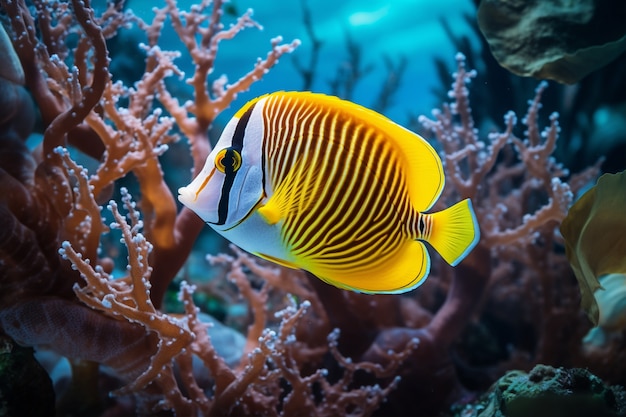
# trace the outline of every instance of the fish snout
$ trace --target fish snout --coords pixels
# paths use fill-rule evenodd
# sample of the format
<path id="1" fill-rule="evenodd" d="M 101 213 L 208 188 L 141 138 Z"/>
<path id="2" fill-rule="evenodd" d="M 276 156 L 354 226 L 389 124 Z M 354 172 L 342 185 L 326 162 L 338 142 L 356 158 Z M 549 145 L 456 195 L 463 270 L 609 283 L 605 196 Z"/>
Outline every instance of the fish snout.
<path id="1" fill-rule="evenodd" d="M 207 193 L 205 189 L 200 192 L 196 191 L 197 189 L 193 182 L 189 185 L 178 189 L 178 200 L 185 206 L 194 212 L 207 223 L 214 224 L 218 221 L 218 211 L 217 204 L 212 193 Z"/>
<path id="2" fill-rule="evenodd" d="M 194 204 L 196 199 L 196 193 L 189 187 L 180 187 L 178 190 L 178 199 L 181 203 L 189 208 L 193 209 Z"/>

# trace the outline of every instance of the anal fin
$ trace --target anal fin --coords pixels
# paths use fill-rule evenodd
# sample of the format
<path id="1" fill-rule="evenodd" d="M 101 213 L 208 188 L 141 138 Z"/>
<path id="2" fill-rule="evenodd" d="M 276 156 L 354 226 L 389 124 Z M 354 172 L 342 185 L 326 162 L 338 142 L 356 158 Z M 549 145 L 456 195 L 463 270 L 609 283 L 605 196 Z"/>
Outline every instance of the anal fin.
<path id="1" fill-rule="evenodd" d="M 348 268 L 339 270 L 312 262 L 306 262 L 310 265 L 304 267 L 319 278 L 328 283 L 337 287 L 363 293 L 378 294 L 391 294 L 407 292 L 422 284 L 429 274 L 430 268 L 430 259 L 425 246 L 422 242 L 414 240 L 407 240 L 393 255 L 381 262 L 373 262 L 368 268 L 352 269 Z"/>

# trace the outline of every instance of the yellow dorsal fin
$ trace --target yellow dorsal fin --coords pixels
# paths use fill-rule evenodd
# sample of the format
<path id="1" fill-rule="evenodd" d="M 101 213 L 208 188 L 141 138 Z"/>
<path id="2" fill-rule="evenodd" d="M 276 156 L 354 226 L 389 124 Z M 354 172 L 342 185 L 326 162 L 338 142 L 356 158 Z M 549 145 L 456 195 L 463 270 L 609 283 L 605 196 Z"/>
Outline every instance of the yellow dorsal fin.
<path id="1" fill-rule="evenodd" d="M 468 198 L 442 211 L 430 214 L 422 214 L 431 218 L 426 222 L 431 224 L 430 231 L 427 232 L 426 240 L 442 257 L 450 265 L 455 266 L 464 258 L 479 241 L 480 234 L 478 225 L 471 202 Z"/>
<path id="2" fill-rule="evenodd" d="M 268 96 L 269 96 L 269 94 L 265 94 L 260 96 L 259 96 L 250 100 L 235 113 L 234 118 L 240 119 L 243 115 L 251 106 L 255 104 L 260 100 Z"/>
<path id="3" fill-rule="evenodd" d="M 420 212 L 428 211 L 435 203 L 439 197 L 443 189 L 445 182 L 445 177 L 441 160 L 435 149 L 424 139 L 420 136 L 415 134 L 416 137 L 410 137 L 408 138 L 412 145 L 407 151 L 398 150 L 407 158 L 408 182 L 409 195 L 414 208 Z"/>
<path id="4" fill-rule="evenodd" d="M 385 120 L 377 120 L 380 118 L 371 118 L 372 122 L 385 132 L 395 145 L 397 154 L 404 159 L 404 168 L 408 178 L 407 186 L 410 200 L 414 208 L 419 212 L 427 211 L 435 204 L 443 189 L 445 181 L 445 177 L 441 160 L 435 149 L 422 137 L 394 123 L 389 123 L 393 126 L 385 128 L 383 124 Z"/>
<path id="5" fill-rule="evenodd" d="M 401 126 L 379 113 L 357 104 L 328 95 L 306 92 L 281 92 L 278 94 L 319 104 L 324 107 L 348 114 L 359 120 L 366 126 L 370 126 L 384 134 L 386 139 L 393 144 L 398 157 L 403 161 L 403 168 L 407 174 L 409 195 L 414 208 L 419 212 L 427 211 L 436 202 L 444 187 L 445 179 L 441 160 L 435 149 L 422 137 Z"/>

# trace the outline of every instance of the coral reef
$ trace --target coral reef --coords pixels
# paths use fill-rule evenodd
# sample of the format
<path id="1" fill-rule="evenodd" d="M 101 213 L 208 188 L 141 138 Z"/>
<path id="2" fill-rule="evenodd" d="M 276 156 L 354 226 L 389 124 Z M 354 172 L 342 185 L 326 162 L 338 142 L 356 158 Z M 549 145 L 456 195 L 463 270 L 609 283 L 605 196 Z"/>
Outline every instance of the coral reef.
<path id="1" fill-rule="evenodd" d="M 32 9 L 22 0 L 0 0 L 9 21 L 12 42 L 24 73 L 24 81 L 40 113 L 44 139 L 33 151 L 23 143 L 33 128 L 34 109 L 14 63 L 15 73 L 1 73 L 7 107 L 21 111 L 4 115 L 0 127 L 0 334 L 11 343 L 54 351 L 70 359 L 75 391 L 56 401 L 78 413 L 87 409 L 127 415 L 166 413 L 180 415 L 435 415 L 475 391 L 483 390 L 509 369 L 530 369 L 539 362 L 559 366 L 586 366 L 611 382 L 624 383 L 624 360 L 612 362 L 601 356 L 588 357 L 580 348 L 581 338 L 590 327 L 579 310 L 579 293 L 557 230 L 576 193 L 599 173 L 597 165 L 573 176 L 552 157 L 559 134 L 558 115 L 551 114 L 548 127 L 541 129 L 538 115 L 545 84 L 541 82 L 523 120 L 524 132 L 519 136 L 515 114 L 506 113 L 503 131 L 481 136 L 473 121 L 467 86 L 476 73 L 465 68 L 465 57 L 459 54 L 449 103 L 420 122 L 432 133 L 446 166 L 447 184 L 439 204 L 471 197 L 484 237 L 469 257 L 454 269 L 434 258 L 430 279 L 418 290 L 406 296 L 372 296 L 339 290 L 301 272 L 269 265 L 238 250 L 208 258 L 217 274 L 212 283 L 179 282 L 180 314 L 163 311 L 164 295 L 187 258 L 204 224 L 193 213 L 177 207 L 158 159 L 180 135 L 189 142 L 190 165 L 197 174 L 209 150 L 208 131 L 217 115 L 299 43 L 273 39 L 268 55 L 230 85 L 224 75 L 208 82 L 220 45 L 247 27 L 258 27 L 249 10 L 225 28 L 224 2 L 206 0 L 184 12 L 173 0 L 166 0 L 149 23 L 124 10 L 118 1 L 96 15 L 88 1 L 35 1 Z M 192 296 L 201 291 L 219 291 L 225 299 L 246 301 L 247 313 L 239 325 L 246 337 L 239 360 L 221 354 Z M 144 31 L 145 66 L 132 87 L 111 76 L 108 42 L 128 24 Z M 170 23 L 185 46 L 185 55 L 158 47 L 163 25 Z M 127 265 L 115 265 L 119 258 L 105 250 L 102 238 L 119 235 L 127 253 Z M 192 87 L 193 99 L 183 103 L 170 82 L 175 74 Z M 189 56 L 195 71 L 183 75 L 175 61 Z M 119 185 L 132 176 L 138 190 L 131 192 Z M 111 369 L 115 384 L 102 384 L 105 374 L 100 368 Z M 86 156 L 96 160 L 87 169 L 75 161 Z M 97 390 L 99 385 L 111 388 L 113 400 Z M 607 347 L 611 359 L 620 346 L 615 342 Z"/>
<path id="2" fill-rule="evenodd" d="M 289 302 L 276 312 L 278 323 L 276 330 L 265 330 L 270 315 L 265 303 L 269 286 L 258 291 L 252 288 L 236 262 L 230 275 L 254 306 L 255 315 L 240 364 L 232 370 L 214 348 L 191 297 L 193 286 L 182 283 L 180 297 L 185 312 L 180 318 L 160 311 L 164 291 L 187 258 L 203 222 L 186 209 L 178 211 L 160 166 L 159 157 L 177 137 L 173 126 L 188 140 L 196 172 L 209 151 L 207 131 L 216 116 L 299 42 L 284 44 L 276 37 L 266 59 L 258 59 L 252 70 L 230 85 L 224 75 L 207 86 L 219 45 L 247 27 L 258 26 L 248 11 L 226 30 L 222 25 L 222 1 L 205 1 L 186 12 L 179 10 L 174 0 L 168 0 L 148 24 L 112 2 L 101 15 L 96 15 L 87 2 L 37 2 L 34 16 L 24 2 L 2 1 L 2 7 L 10 18 L 14 44 L 45 129 L 41 146 L 31 152 L 23 143 L 30 130 L 14 132 L 25 124 L 17 115 L 7 114 L 6 132 L 3 139 L 2 260 L 0 315 L 1 332 L 23 346 L 47 347 L 70 359 L 76 385 L 97 387 L 98 367 L 84 365 L 89 362 L 109 366 L 124 384 L 115 390 L 116 396 L 133 395 L 140 414 L 169 410 L 179 415 L 200 414 L 207 415 L 304 412 L 319 415 L 370 414 L 397 384 L 395 378 L 383 387 L 376 384 L 353 388 L 349 385 L 356 371 L 364 370 L 380 377 L 390 376 L 415 346 L 410 343 L 389 367 L 355 363 L 342 356 L 336 348 L 337 333 L 325 328 L 329 340 L 323 344 L 343 370 L 342 375 L 329 381 L 323 367 L 302 376 L 299 368 L 311 360 L 299 350 L 292 334 L 312 302 Z M 132 88 L 110 78 L 106 39 L 113 37 L 120 27 L 135 24 L 145 31 L 145 72 Z M 181 104 L 164 83 L 172 75 L 184 76 L 173 61 L 181 54 L 162 50 L 158 45 L 160 31 L 168 19 L 187 48 L 196 70 L 187 80 L 193 89 L 194 100 Z M 118 228 L 128 252 L 127 276 L 113 280 L 114 260 L 100 251 L 100 236 Z M 121 189 L 125 217 L 114 200 L 107 205 L 115 220 L 107 225 L 99 202 L 107 199 L 115 182 L 133 173 L 142 195 L 138 207 L 126 190 Z M 77 164 L 64 147 L 68 146 L 100 161 L 92 173 Z M 210 371 L 210 385 L 200 388 L 192 370 L 195 357 Z M 7 97 L 15 108 L 29 99 L 18 94 Z M 73 49 L 65 41 L 72 33 L 81 35 Z M 76 399 L 99 401 L 98 393 Z M 87 409 L 95 404 L 78 404 L 74 412 Z M 9 89 L 15 82 L 21 79 L 8 74 Z"/>
<path id="3" fill-rule="evenodd" d="M 446 167 L 448 183 L 440 200 L 441 204 L 461 198 L 472 197 L 482 236 L 480 242 L 468 259 L 452 272 L 440 265 L 433 268 L 437 277 L 428 281 L 425 286 L 441 286 L 440 293 L 448 292 L 445 302 L 437 308 L 436 301 L 425 299 L 426 294 L 438 291 L 432 288 L 419 291 L 416 295 L 422 307 L 437 311 L 424 329 L 397 327 L 381 330 L 365 357 L 370 358 L 373 351 L 398 348 L 410 334 L 421 340 L 415 358 L 421 353 L 427 356 L 405 367 L 410 369 L 384 409 L 397 415 L 412 413 L 423 415 L 437 412 L 437 408 L 430 409 L 427 401 L 411 408 L 411 401 L 393 401 L 395 395 L 420 396 L 408 387 L 426 385 L 431 391 L 429 400 L 445 402 L 445 398 L 436 398 L 440 390 L 449 393 L 455 391 L 450 387 L 480 386 L 481 381 L 495 379 L 491 372 L 516 366 L 527 370 L 534 363 L 564 359 L 554 349 L 567 338 L 573 345 L 580 342 L 573 334 L 559 334 L 554 331 L 560 320 L 577 316 L 578 307 L 574 284 L 568 279 L 566 258 L 559 252 L 556 228 L 567 212 L 573 193 L 598 174 L 596 166 L 569 178 L 569 184 L 562 179 L 570 173 L 552 158 L 559 131 L 557 113 L 551 116 L 549 126 L 540 132 L 538 122 L 541 94 L 548 85 L 541 83 L 523 121 L 526 127 L 523 139 L 514 134 L 517 119 L 512 112 L 505 115 L 506 130 L 480 139 L 472 117 L 467 85 L 476 72 L 465 70 L 465 56 L 458 54 L 454 85 L 449 94 L 453 101 L 433 113 L 434 119 L 421 117 L 420 122 L 434 134 L 441 148 Z M 466 328 L 485 324 L 472 322 L 472 317 L 479 312 L 485 321 L 513 329 L 512 333 L 523 333 L 524 325 L 534 328 L 532 347 L 524 346 L 529 340 L 501 340 L 496 343 L 512 343 L 514 357 L 494 355 L 489 366 L 464 352 L 451 353 Z M 538 296 L 539 304 L 520 305 L 519 300 Z M 438 374 L 437 381 L 416 379 L 417 375 L 424 376 Z M 424 363 L 437 364 L 435 369 L 425 367 Z M 392 408 L 399 403 L 408 408 Z"/>

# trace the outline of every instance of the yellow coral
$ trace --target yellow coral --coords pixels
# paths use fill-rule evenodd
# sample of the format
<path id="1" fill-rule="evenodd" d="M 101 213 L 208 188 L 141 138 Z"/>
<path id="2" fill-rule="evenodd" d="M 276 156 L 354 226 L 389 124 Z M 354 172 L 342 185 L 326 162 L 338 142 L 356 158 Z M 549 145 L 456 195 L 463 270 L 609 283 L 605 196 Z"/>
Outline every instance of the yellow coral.
<path id="1" fill-rule="evenodd" d="M 599 278 L 599 282 L 602 287 L 595 292 L 595 299 L 599 307 L 599 316 L 598 325 L 590 330 L 584 339 L 585 344 L 591 347 L 602 346 L 606 344 L 608 334 L 619 331 L 626 328 L 626 274 L 616 273 L 604 275 Z"/>
<path id="2" fill-rule="evenodd" d="M 580 286 L 582 305 L 594 324 L 598 324 L 602 307 L 598 308 L 598 301 L 593 294 L 602 287 L 598 279 L 601 276 L 614 273 L 626 273 L 626 217 L 623 213 L 626 203 L 626 175 L 623 171 L 617 174 L 605 174 L 599 178 L 597 184 L 586 193 L 572 206 L 562 224 L 560 229 L 565 239 L 566 253 Z"/>

